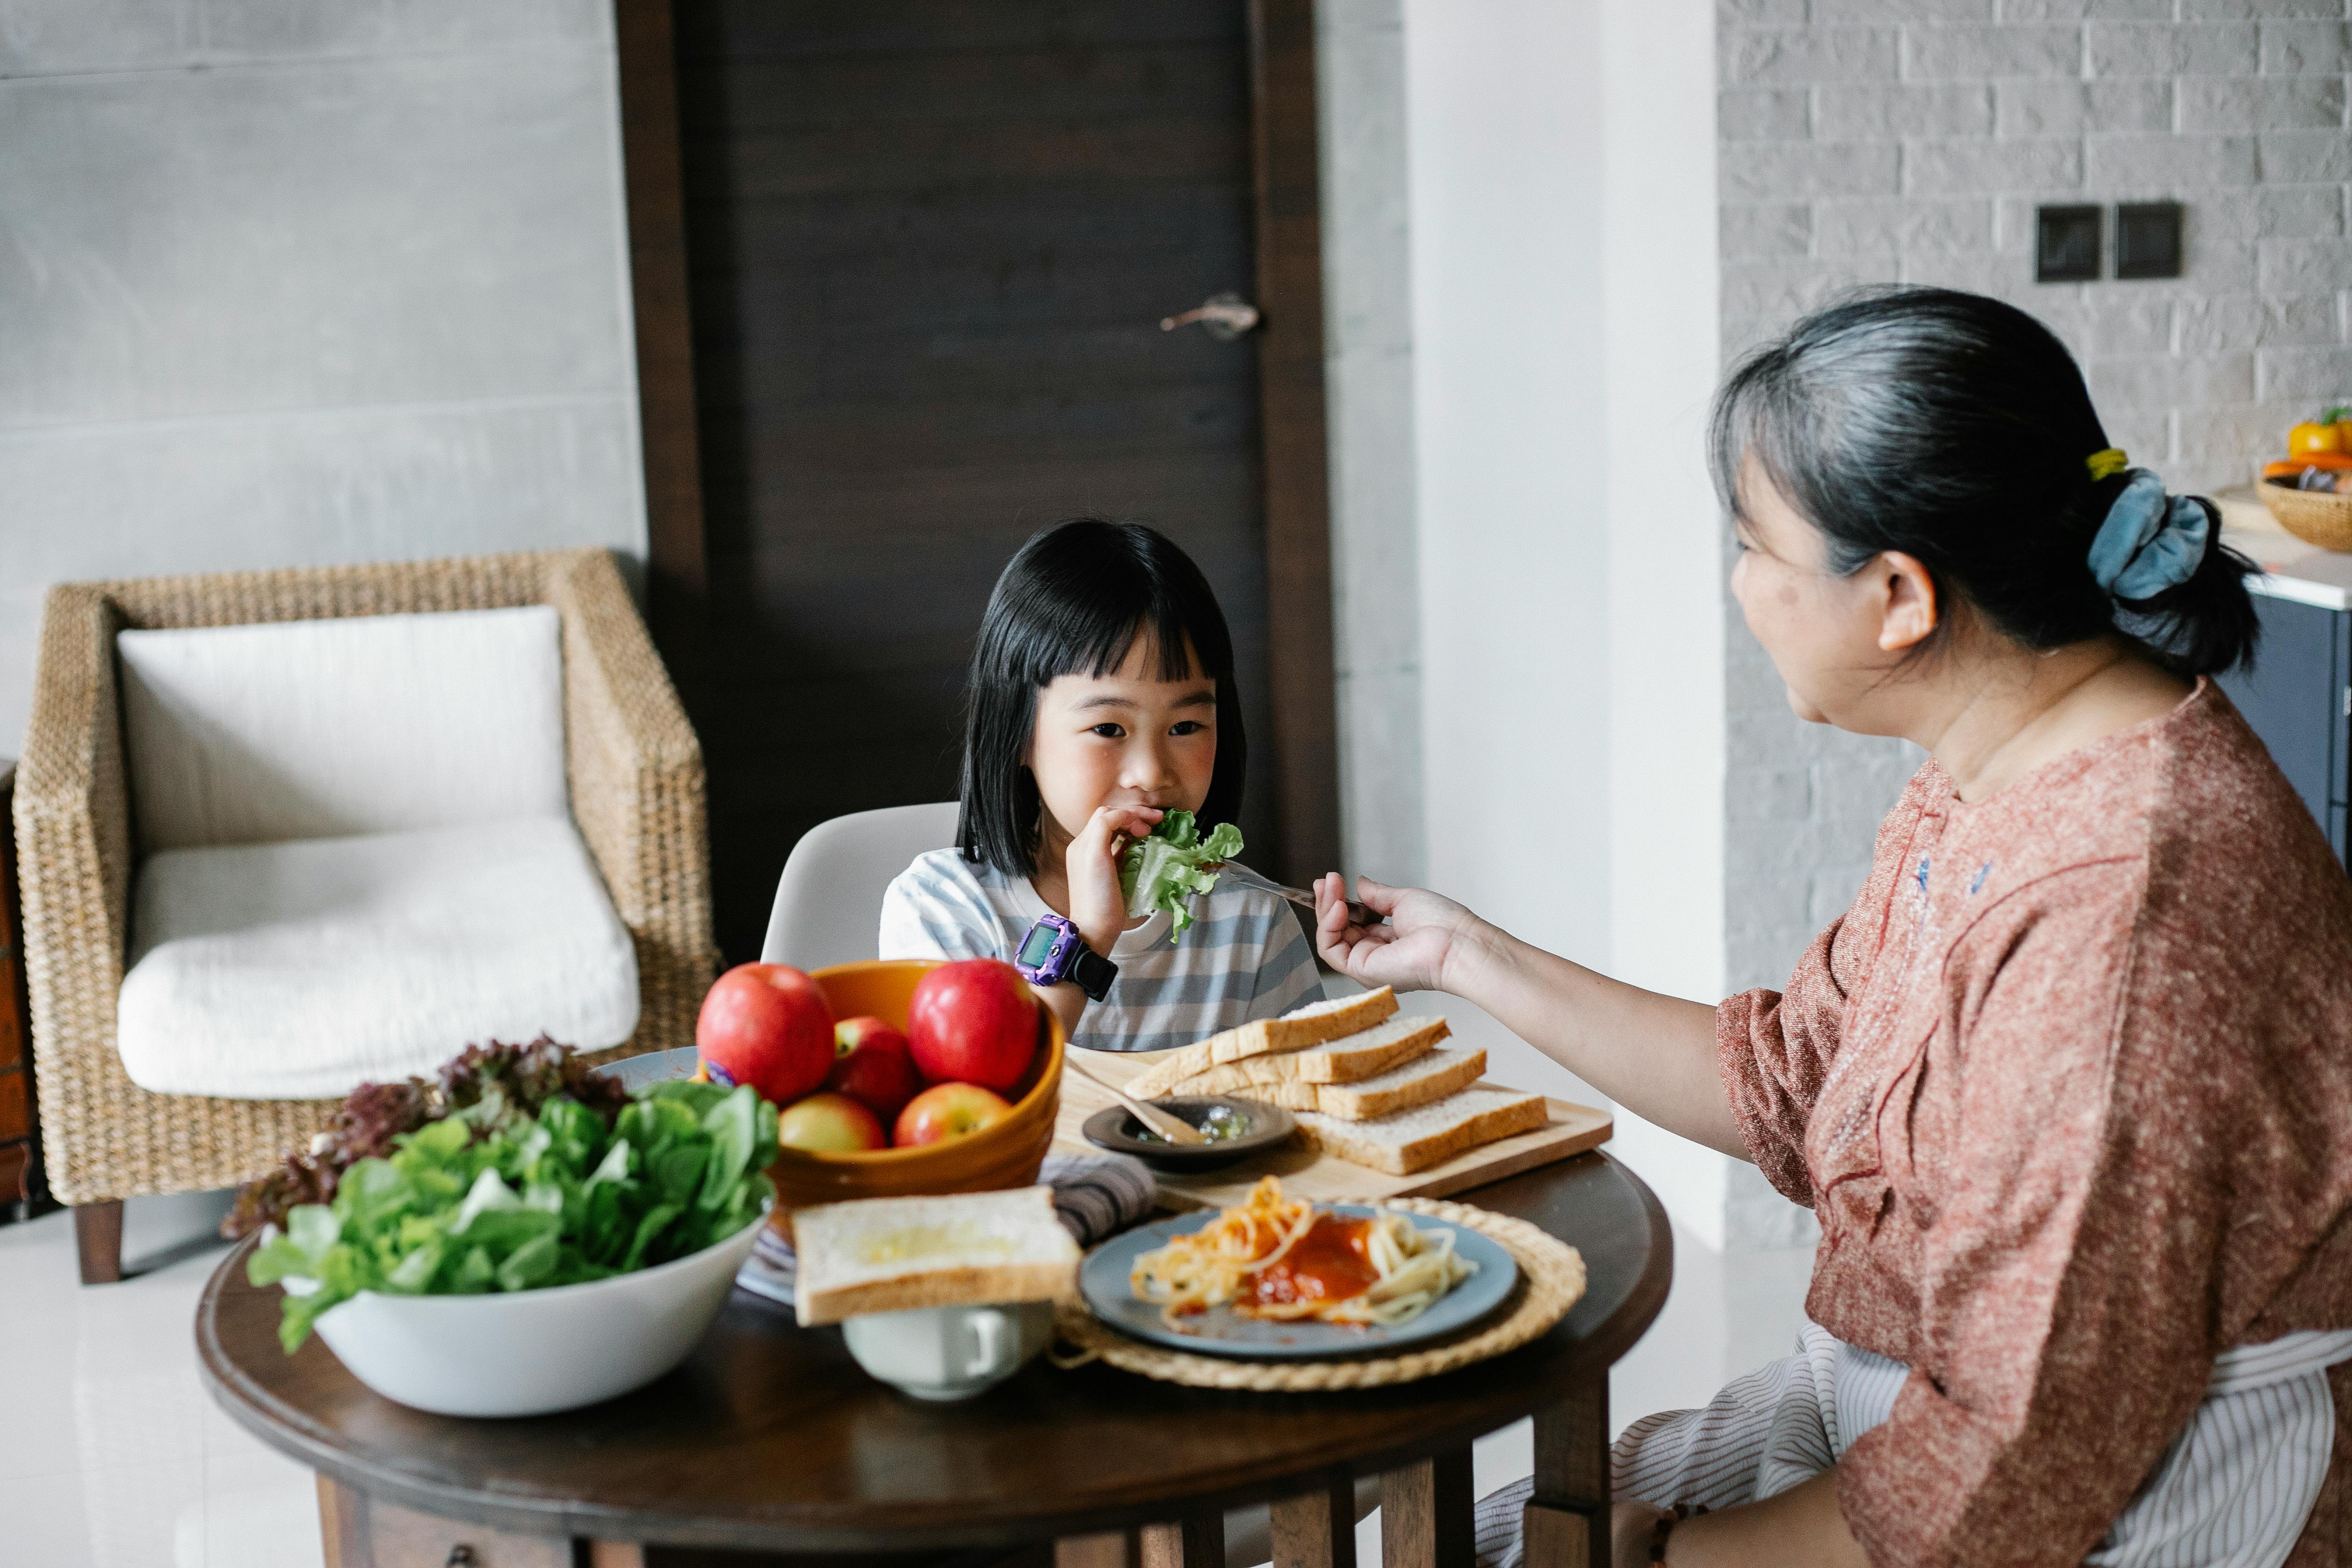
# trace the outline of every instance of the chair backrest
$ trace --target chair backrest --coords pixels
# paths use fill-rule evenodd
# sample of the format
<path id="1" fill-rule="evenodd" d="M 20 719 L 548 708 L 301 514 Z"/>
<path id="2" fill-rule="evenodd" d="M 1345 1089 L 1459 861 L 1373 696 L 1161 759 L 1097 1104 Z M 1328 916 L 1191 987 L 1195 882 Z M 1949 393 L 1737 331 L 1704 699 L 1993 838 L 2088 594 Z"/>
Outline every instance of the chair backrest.
<path id="1" fill-rule="evenodd" d="M 919 856 L 953 844 L 959 806 L 953 801 L 872 810 L 829 819 L 807 832 L 793 847 L 781 876 L 761 961 L 790 964 L 805 970 L 877 957 L 879 918 L 886 888 Z"/>
<path id="2" fill-rule="evenodd" d="M 423 614 L 403 614 L 166 630 L 125 630 L 117 636 L 131 798 L 144 851 L 336 837 L 562 815 L 567 809 L 560 613 L 551 605 Z"/>

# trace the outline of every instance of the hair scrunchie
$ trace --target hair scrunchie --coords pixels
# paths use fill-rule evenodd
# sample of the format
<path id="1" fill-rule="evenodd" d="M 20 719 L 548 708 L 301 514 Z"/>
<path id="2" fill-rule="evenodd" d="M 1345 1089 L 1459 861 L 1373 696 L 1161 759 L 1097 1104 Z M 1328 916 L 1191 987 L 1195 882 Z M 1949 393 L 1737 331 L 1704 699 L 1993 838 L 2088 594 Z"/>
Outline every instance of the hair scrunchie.
<path id="1" fill-rule="evenodd" d="M 2100 587 L 2116 599 L 2143 601 L 2189 579 L 2204 559 L 2210 542 L 2210 518 L 2202 501 L 2189 496 L 2168 496 L 2159 477 L 2147 468 L 2136 468 L 2111 507 L 2090 548 L 2087 563 Z"/>

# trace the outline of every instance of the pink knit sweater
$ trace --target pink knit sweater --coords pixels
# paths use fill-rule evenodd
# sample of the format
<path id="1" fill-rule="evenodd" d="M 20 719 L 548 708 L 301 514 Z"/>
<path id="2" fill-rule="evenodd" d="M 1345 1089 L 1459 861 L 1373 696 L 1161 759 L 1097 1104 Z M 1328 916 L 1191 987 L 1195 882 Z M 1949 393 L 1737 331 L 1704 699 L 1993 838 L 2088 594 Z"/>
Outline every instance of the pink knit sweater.
<path id="1" fill-rule="evenodd" d="M 2226 697 L 2203 682 L 2172 712 L 2064 756 L 1982 804 L 1962 804 L 1931 761 L 1881 826 L 1871 878 L 1846 914 L 1816 940 L 1782 993 L 1748 992 L 1718 1008 L 1720 1068 L 1753 1158 L 1780 1192 L 1817 1211 L 1823 1233 L 1806 1308 L 1832 1334 L 1913 1367 L 1890 1420 L 1856 1441 L 1837 1468 L 1843 1513 L 1876 1565 L 2079 1563 L 2192 1415 L 2217 1352 L 2295 1331 L 2352 1325 L 2352 879 Z M 2352 1375 L 2332 1372 L 2339 1429 L 2332 1468 L 2292 1563 L 2352 1564 Z"/>

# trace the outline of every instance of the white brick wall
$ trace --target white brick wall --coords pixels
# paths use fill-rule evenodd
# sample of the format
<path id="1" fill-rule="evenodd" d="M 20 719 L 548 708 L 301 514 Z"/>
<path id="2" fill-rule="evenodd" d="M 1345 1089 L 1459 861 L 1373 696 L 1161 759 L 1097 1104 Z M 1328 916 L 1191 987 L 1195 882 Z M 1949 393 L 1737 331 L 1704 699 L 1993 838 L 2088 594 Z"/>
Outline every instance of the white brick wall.
<path id="1" fill-rule="evenodd" d="M 1846 286 L 1894 280 L 1951 284 L 2006 299 L 2046 321 L 2079 356 L 2111 438 L 2185 489 L 2236 484 L 2322 401 L 2352 395 L 2352 139 L 2346 127 L 2352 17 L 2347 0 L 1719 0 L 1722 309 L 1726 362 Z M 1733 987 L 1778 984 L 1818 929 L 1844 907 L 1866 869 L 1876 823 L 1916 763 L 1916 749 L 1798 723 L 1734 605 L 1727 642 L 1727 977 Z M 2042 202 L 2114 203 L 2154 198 L 2186 203 L 2186 276 L 2177 280 L 2037 286 L 2032 280 L 2032 209 Z M 1746 1200 L 1768 1226 L 1771 1205 L 1750 1192 Z"/>

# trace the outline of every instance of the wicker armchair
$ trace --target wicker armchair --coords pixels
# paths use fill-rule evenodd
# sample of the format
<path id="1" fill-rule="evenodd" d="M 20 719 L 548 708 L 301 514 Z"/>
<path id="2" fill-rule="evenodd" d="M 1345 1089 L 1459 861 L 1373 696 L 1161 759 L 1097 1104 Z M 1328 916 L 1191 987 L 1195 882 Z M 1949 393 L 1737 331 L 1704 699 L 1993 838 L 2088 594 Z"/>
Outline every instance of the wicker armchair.
<path id="1" fill-rule="evenodd" d="M 58 585 L 46 600 L 34 705 L 14 802 L 41 1127 L 52 1190 L 74 1207 L 84 1281 L 120 1279 L 121 1201 L 129 1195 L 215 1189 L 257 1176 L 324 1126 L 338 1100 L 247 1100 L 148 1093 L 126 1077 L 116 1050 L 117 995 L 124 977 L 134 845 L 114 650 L 117 631 L 549 605 L 561 616 L 566 763 L 572 815 L 635 948 L 641 994 L 637 1035 L 607 1057 L 691 1044 L 698 1005 L 716 969 L 707 868 L 704 768 L 698 744 L 610 555 L 599 549 L 397 563 Z"/>

